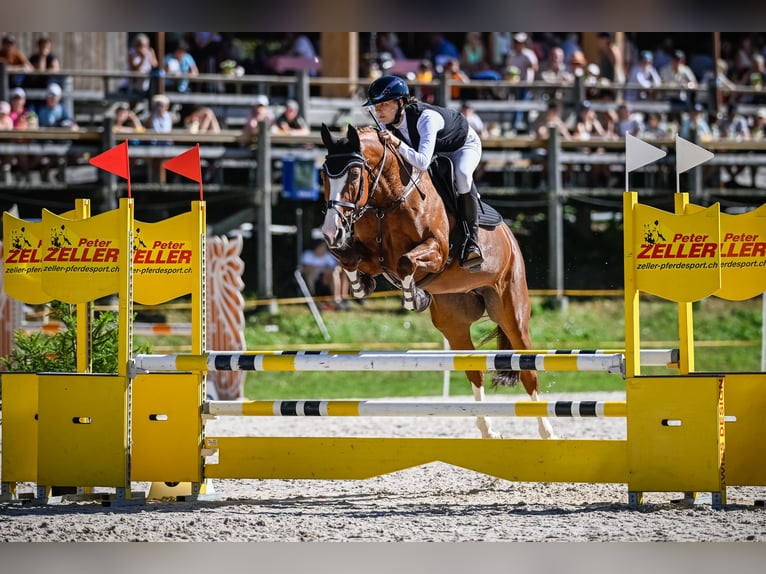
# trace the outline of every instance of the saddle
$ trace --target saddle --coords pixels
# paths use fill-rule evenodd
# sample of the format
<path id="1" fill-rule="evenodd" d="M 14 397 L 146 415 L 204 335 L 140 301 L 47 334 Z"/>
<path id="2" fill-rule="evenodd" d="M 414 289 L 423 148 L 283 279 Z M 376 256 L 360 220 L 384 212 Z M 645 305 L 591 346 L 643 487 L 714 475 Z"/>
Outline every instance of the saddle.
<path id="1" fill-rule="evenodd" d="M 454 167 L 450 157 L 436 155 L 433 159 L 428 171 L 435 188 L 441 197 L 447 211 L 456 216 L 459 220 L 459 214 L 457 208 L 457 194 L 454 183 Z M 503 222 L 502 216 L 491 206 L 485 203 L 480 198 L 479 203 L 480 208 L 479 215 L 479 225 L 489 229 L 495 228 Z"/>

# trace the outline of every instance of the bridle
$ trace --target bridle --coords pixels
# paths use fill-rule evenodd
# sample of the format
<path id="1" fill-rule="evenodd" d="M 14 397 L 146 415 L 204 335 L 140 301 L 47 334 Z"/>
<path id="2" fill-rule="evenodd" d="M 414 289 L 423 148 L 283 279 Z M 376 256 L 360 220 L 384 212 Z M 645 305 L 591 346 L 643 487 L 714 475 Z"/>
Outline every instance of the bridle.
<path id="1" fill-rule="evenodd" d="M 326 205 L 326 211 L 334 210 L 340 218 L 343 227 L 347 234 L 352 234 L 354 224 L 363 217 L 369 209 L 374 209 L 379 222 L 388 210 L 406 201 L 413 189 L 417 188 L 419 177 L 410 179 L 410 182 L 403 191 L 401 196 L 393 200 L 388 206 L 375 206 L 372 202 L 375 192 L 378 188 L 389 151 L 389 146 L 384 144 L 382 158 L 378 164 L 373 168 L 365 156 L 359 152 L 328 154 L 323 165 L 324 174 L 330 179 L 338 179 L 342 177 L 352 168 L 358 168 L 367 172 L 369 178 L 361 178 L 369 184 L 366 191 L 362 182 L 358 187 L 357 193 L 353 202 L 340 200 L 327 200 Z M 334 173 L 330 171 L 327 160 L 342 159 L 349 158 L 340 170 Z M 399 163 L 403 164 L 404 160 L 396 153 Z M 366 200 L 362 205 L 361 203 L 366 194 Z M 423 192 L 419 190 L 423 197 Z"/>

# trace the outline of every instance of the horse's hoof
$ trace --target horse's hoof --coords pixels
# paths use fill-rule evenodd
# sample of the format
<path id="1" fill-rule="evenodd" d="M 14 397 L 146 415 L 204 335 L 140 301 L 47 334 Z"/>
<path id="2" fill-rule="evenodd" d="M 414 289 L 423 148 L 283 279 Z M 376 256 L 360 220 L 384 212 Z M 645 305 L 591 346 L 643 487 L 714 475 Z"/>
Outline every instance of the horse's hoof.
<path id="1" fill-rule="evenodd" d="M 420 312 L 424 311 L 429 307 L 432 300 L 431 295 L 427 292 L 420 289 L 415 289 L 413 297 L 409 292 L 405 291 L 403 295 L 403 308 L 409 311 Z"/>

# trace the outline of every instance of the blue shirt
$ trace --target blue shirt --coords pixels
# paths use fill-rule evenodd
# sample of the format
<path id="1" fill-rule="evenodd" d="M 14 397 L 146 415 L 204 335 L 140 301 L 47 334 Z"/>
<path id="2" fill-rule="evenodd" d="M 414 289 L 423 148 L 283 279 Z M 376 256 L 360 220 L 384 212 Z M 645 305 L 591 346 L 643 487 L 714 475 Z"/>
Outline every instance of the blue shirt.
<path id="1" fill-rule="evenodd" d="M 52 108 L 46 105 L 42 105 L 36 108 L 36 112 L 38 117 L 38 123 L 40 127 L 58 127 L 62 125 L 62 122 L 71 122 L 71 119 L 67 112 L 65 107 L 59 102 Z"/>
<path id="2" fill-rule="evenodd" d="M 165 67 L 169 76 L 166 80 L 166 84 L 169 89 L 174 89 L 179 92 L 188 92 L 190 83 L 188 79 L 180 79 L 176 81 L 172 79 L 172 74 L 179 73 L 188 74 L 196 65 L 194 58 L 187 52 L 183 54 L 180 60 L 176 58 L 173 53 L 166 55 L 165 60 Z"/>

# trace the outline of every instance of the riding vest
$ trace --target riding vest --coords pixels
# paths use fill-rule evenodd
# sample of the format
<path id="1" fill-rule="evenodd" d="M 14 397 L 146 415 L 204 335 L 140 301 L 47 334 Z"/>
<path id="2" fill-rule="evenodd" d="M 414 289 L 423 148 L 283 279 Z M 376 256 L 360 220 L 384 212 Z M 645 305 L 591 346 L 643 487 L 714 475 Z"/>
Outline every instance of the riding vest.
<path id="1" fill-rule="evenodd" d="M 437 132 L 434 152 L 450 152 L 461 148 L 465 143 L 469 127 L 467 120 L 459 111 L 450 108 L 446 108 L 421 102 L 416 103 L 405 106 L 405 119 L 413 148 L 418 149 L 420 141 L 420 135 L 417 128 L 417 121 L 426 109 L 435 111 L 443 117 L 446 126 Z M 393 125 L 386 126 L 396 133 Z"/>

